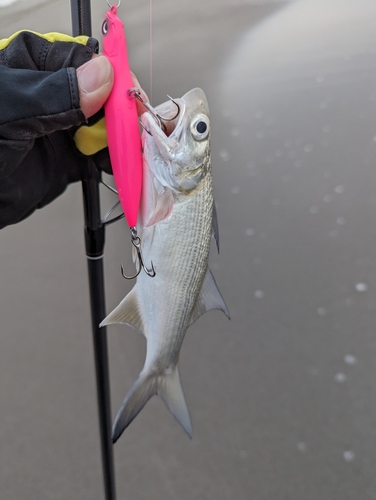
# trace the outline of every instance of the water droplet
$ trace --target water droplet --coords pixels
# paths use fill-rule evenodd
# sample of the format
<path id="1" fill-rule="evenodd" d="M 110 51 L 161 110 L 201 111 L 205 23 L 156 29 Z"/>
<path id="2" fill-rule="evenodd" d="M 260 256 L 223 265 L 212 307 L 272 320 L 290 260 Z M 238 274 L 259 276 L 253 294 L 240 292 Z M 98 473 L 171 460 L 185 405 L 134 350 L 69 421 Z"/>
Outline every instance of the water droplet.
<path id="1" fill-rule="evenodd" d="M 321 103 L 320 101 L 320 109 L 326 109 L 328 107 L 328 103 L 326 101 L 322 101 Z"/>
<path id="2" fill-rule="evenodd" d="M 331 125 L 327 124 L 325 125 L 324 125 L 322 129 L 324 133 L 328 133 L 331 132 L 332 128 Z"/>
<path id="3" fill-rule="evenodd" d="M 238 136 L 240 132 L 240 130 L 239 129 L 234 127 L 233 129 L 232 127 L 231 134 L 233 136 Z"/>
<path id="4" fill-rule="evenodd" d="M 262 118 L 264 113 L 262 113 L 264 112 L 260 110 L 256 110 L 254 114 L 255 117 L 258 118 Z"/>
<path id="5" fill-rule="evenodd" d="M 276 157 L 281 157 L 283 154 L 283 150 L 279 149 L 277 149 L 274 154 L 275 154 Z"/>
<path id="6" fill-rule="evenodd" d="M 355 365 L 357 363 L 357 359 L 354 355 L 348 354 L 344 356 L 344 362 L 349 365 Z"/>
<path id="7" fill-rule="evenodd" d="M 328 194 L 329 195 L 325 195 L 324 197 L 324 201 L 325 203 L 329 203 L 333 200 L 333 196 Z"/>
<path id="8" fill-rule="evenodd" d="M 266 133 L 262 130 L 260 130 L 256 132 L 256 138 L 260 138 L 258 139 L 264 138 L 265 134 Z"/>
<path id="9" fill-rule="evenodd" d="M 263 298 L 265 294 L 264 293 L 264 292 L 260 290 L 256 290 L 254 294 L 256 298 L 261 299 Z"/>
<path id="10" fill-rule="evenodd" d="M 373 139 L 374 142 L 376 142 L 376 136 L 374 136 Z"/>
<path id="11" fill-rule="evenodd" d="M 349 297 L 350 298 L 346 298 L 346 302 L 345 300 L 347 306 L 349 306 L 353 305 L 354 301 L 353 299 Z"/>
<path id="12" fill-rule="evenodd" d="M 338 231 L 336 230 L 330 230 L 332 231 L 328 231 L 330 232 L 328 233 L 331 238 L 333 238 L 337 237 L 338 233 Z"/>
<path id="13" fill-rule="evenodd" d="M 320 75 L 316 76 L 316 82 L 318 83 L 322 83 L 324 81 L 324 77 L 323 75 Z"/>
<path id="14" fill-rule="evenodd" d="M 246 450 L 241 450 L 239 453 L 240 457 L 244 459 L 247 458 L 247 454 Z"/>
<path id="15" fill-rule="evenodd" d="M 249 236 L 251 236 L 255 234 L 255 230 L 251 228 L 248 228 L 246 231 L 246 235 Z"/>
<path id="16" fill-rule="evenodd" d="M 358 292 L 366 292 L 368 289 L 368 285 L 364 283 L 357 283 L 355 287 Z"/>
<path id="17" fill-rule="evenodd" d="M 302 166 L 302 162 L 298 160 L 296 160 L 294 164 L 296 166 L 294 167 L 300 168 Z"/>
<path id="18" fill-rule="evenodd" d="M 309 210 L 311 214 L 317 214 L 319 211 L 319 207 L 315 206 L 312 206 Z"/>
<path id="19" fill-rule="evenodd" d="M 330 178 L 332 175 L 333 174 L 329 171 L 325 171 L 324 173 L 324 177 L 326 178 Z"/>
<path id="20" fill-rule="evenodd" d="M 230 157 L 228 150 L 224 149 L 221 149 L 219 152 L 219 154 L 220 158 L 224 161 L 228 161 Z"/>
<path id="21" fill-rule="evenodd" d="M 285 148 L 289 148 L 292 147 L 293 143 L 291 140 L 286 140 L 284 143 Z"/>
<path id="22" fill-rule="evenodd" d="M 347 378 L 345 374 L 340 372 L 336 374 L 334 378 L 337 383 L 343 383 L 345 382 Z"/>
<path id="23" fill-rule="evenodd" d="M 308 144 L 304 146 L 304 151 L 307 152 L 311 152 L 313 150 L 313 146 L 312 144 Z"/>
<path id="24" fill-rule="evenodd" d="M 248 169 L 252 169 L 255 168 L 255 162 L 251 160 L 252 161 L 248 161 L 246 166 L 247 166 Z"/>
<path id="25" fill-rule="evenodd" d="M 307 448 L 307 446 L 305 442 L 301 441 L 297 443 L 297 449 L 301 452 L 303 453 L 306 452 Z"/>
<path id="26" fill-rule="evenodd" d="M 355 460 L 355 453 L 353 451 L 349 450 L 348 450 L 343 453 L 343 457 L 347 462 L 351 462 Z"/>
<path id="27" fill-rule="evenodd" d="M 336 221 L 337 223 L 337 224 L 341 225 L 345 225 L 346 224 L 346 220 L 345 217 L 338 217 Z"/>
<path id="28" fill-rule="evenodd" d="M 317 313 L 321 316 L 325 316 L 327 314 L 327 310 L 325 308 L 321 307 L 320 306 L 317 310 Z"/>
<path id="29" fill-rule="evenodd" d="M 335 193 L 340 194 L 344 192 L 344 187 L 343 185 L 339 185 L 334 188 Z"/>
<path id="30" fill-rule="evenodd" d="M 238 186 L 233 186 L 231 189 L 231 193 L 234 194 L 238 194 L 240 191 L 240 187 Z"/>

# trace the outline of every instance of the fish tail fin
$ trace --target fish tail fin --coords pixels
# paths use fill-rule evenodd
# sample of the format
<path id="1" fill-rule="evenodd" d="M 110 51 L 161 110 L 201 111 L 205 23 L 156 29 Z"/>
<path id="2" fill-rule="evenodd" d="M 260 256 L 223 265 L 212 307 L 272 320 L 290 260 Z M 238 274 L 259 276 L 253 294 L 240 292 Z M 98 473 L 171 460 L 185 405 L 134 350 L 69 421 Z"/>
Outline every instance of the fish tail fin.
<path id="1" fill-rule="evenodd" d="M 142 372 L 130 390 L 123 403 L 115 419 L 112 432 L 112 440 L 115 443 L 124 431 L 142 409 L 150 398 L 156 394 L 160 395 L 163 400 L 174 416 L 182 426 L 189 436 L 192 437 L 192 427 L 190 417 L 181 385 L 178 369 L 176 366 L 171 373 L 160 375 L 155 374 L 151 375 Z"/>
<path id="2" fill-rule="evenodd" d="M 163 400 L 171 412 L 187 433 L 191 439 L 192 437 L 192 425 L 187 405 L 184 396 L 183 390 L 181 384 L 177 365 L 172 372 L 159 377 L 158 387 L 157 392 Z"/>
<path id="3" fill-rule="evenodd" d="M 150 398 L 157 393 L 157 381 L 156 377 L 150 376 L 141 372 L 138 378 L 131 388 L 116 416 L 112 431 L 112 439 L 114 444 L 124 431 L 138 414 L 142 409 Z"/>

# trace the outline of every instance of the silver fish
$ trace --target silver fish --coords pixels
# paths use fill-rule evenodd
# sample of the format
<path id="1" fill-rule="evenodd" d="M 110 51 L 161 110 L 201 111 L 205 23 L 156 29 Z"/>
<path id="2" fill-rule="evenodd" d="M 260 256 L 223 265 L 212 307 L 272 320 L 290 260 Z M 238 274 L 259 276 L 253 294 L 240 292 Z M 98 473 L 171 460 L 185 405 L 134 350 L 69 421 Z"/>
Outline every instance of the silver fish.
<path id="1" fill-rule="evenodd" d="M 113 441 L 115 442 L 152 396 L 158 394 L 188 434 L 192 435 L 191 421 L 181 385 L 178 369 L 179 354 L 187 328 L 201 315 L 210 309 L 221 309 L 229 318 L 229 313 L 208 266 L 210 243 L 213 230 L 218 245 L 218 233 L 213 196 L 210 150 L 210 127 L 208 103 L 203 90 L 195 88 L 176 101 L 180 107 L 180 113 L 174 121 L 166 122 L 167 130 L 163 131 L 149 112 L 144 113 L 142 121 L 148 132 L 144 131 L 142 137 L 144 156 L 144 175 L 138 231 L 142 244 L 142 252 L 145 264 L 152 262 L 157 275 L 152 278 L 141 272 L 133 289 L 113 311 L 105 318 L 101 325 L 125 323 L 142 332 L 147 340 L 147 352 L 143 369 L 127 395 L 116 417 L 113 428 Z M 174 104 L 170 101 L 155 108 L 162 116 L 174 115 Z"/>

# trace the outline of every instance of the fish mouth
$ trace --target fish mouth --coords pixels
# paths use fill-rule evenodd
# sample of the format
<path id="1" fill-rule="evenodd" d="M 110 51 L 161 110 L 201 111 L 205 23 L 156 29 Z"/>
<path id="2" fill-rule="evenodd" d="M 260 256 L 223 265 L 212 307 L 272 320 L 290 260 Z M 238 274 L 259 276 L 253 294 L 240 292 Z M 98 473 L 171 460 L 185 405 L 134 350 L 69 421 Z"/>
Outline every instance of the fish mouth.
<path id="1" fill-rule="evenodd" d="M 184 128 L 183 123 L 183 119 L 186 105 L 182 99 L 175 99 L 175 101 L 179 106 L 179 114 L 174 118 L 176 114 L 176 106 L 171 100 L 164 103 L 155 108 L 156 113 L 168 119 L 162 120 L 162 128 L 154 116 L 150 112 L 146 112 L 142 115 L 141 120 L 144 127 L 144 134 L 148 134 L 152 136 L 160 153 L 165 160 L 173 160 L 175 156 L 174 152 L 177 148 L 179 142 Z"/>

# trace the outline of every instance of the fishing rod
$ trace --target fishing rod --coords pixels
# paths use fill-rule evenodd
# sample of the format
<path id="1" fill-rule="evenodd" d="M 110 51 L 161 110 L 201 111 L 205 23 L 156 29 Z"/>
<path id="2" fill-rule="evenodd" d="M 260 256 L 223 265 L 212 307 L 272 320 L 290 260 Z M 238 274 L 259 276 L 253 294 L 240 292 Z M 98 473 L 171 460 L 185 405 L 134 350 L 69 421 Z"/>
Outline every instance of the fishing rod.
<path id="1" fill-rule="evenodd" d="M 140 100 L 162 128 L 163 122 L 175 119 L 180 109 L 177 103 L 171 98 L 178 110 L 174 118 L 162 117 L 141 96 L 140 89 L 134 87 L 128 61 L 127 48 L 123 24 L 116 14 L 121 1 L 114 5 L 107 0 L 109 8 L 102 25 L 103 45 L 103 52 L 110 61 L 115 75 L 113 87 L 104 107 L 109 154 L 117 189 L 106 186 L 117 193 L 130 229 L 131 242 L 137 252 L 138 268 L 135 275 L 131 277 L 126 276 L 122 267 L 123 278 L 134 279 L 142 270 L 152 279 L 156 273 L 151 261 L 151 269 L 145 266 L 141 251 L 141 240 L 137 233 L 137 224 L 142 185 L 142 151 L 136 103 L 136 99 Z M 116 500 L 112 435 L 108 352 L 106 327 L 101 322 L 105 316 L 105 303 L 103 257 L 105 238 L 105 226 L 119 219 L 119 216 L 107 221 L 107 217 L 117 204 L 101 219 L 99 184 L 104 183 L 93 159 L 89 157 L 85 176 L 82 181 L 85 222 L 85 242 L 88 268 L 97 392 L 104 486 L 106 500 Z M 71 0 L 72 27 L 74 36 L 83 35 L 92 36 L 90 0 Z"/>
<path id="2" fill-rule="evenodd" d="M 97 392 L 98 410 L 105 500 L 116 500 L 116 492 L 113 447 L 111 435 L 112 428 L 108 351 L 106 326 L 101 328 L 98 326 L 105 316 L 105 301 L 103 255 L 105 239 L 105 225 L 101 218 L 99 185 L 101 181 L 101 175 L 91 157 L 89 157 L 85 176 L 82 181 L 85 228 L 85 244 L 88 266 L 92 326 Z M 73 36 L 85 35 L 92 36 L 91 15 L 91 7 L 90 0 L 70 0 Z"/>

